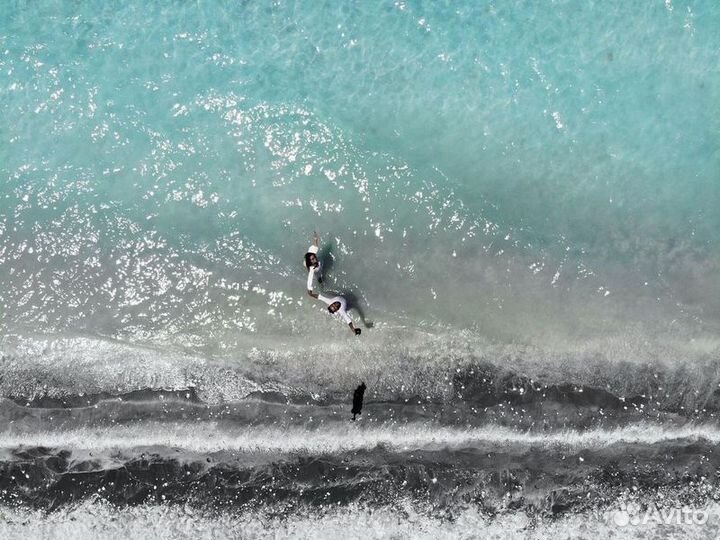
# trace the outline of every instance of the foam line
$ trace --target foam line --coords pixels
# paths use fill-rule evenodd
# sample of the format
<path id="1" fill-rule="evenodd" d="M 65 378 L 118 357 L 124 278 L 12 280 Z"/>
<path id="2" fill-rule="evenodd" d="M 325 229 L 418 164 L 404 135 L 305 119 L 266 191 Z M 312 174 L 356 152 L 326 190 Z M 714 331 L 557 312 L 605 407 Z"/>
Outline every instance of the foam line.
<path id="1" fill-rule="evenodd" d="M 563 447 L 572 450 L 602 448 L 618 443 L 632 443 L 649 445 L 679 439 L 704 439 L 714 443 L 720 442 L 720 428 L 707 425 L 692 425 L 670 428 L 654 425 L 644 424 L 610 430 L 568 431 L 546 434 L 519 432 L 500 427 L 461 429 L 416 425 L 394 427 L 351 429 L 336 427 L 311 431 L 298 429 L 284 429 L 252 427 L 241 430 L 222 429 L 215 423 L 198 425 L 192 424 L 171 426 L 156 424 L 98 429 L 87 428 L 64 431 L 21 433 L 6 431 L 0 434 L 0 446 L 7 448 L 22 446 L 39 446 L 72 449 L 94 449 L 98 450 L 129 449 L 144 446 L 160 446 L 178 448 L 201 453 L 226 451 L 243 452 L 334 453 L 373 448 L 379 445 L 398 451 L 426 448 L 469 447 L 487 444 L 504 447 L 521 446 Z"/>

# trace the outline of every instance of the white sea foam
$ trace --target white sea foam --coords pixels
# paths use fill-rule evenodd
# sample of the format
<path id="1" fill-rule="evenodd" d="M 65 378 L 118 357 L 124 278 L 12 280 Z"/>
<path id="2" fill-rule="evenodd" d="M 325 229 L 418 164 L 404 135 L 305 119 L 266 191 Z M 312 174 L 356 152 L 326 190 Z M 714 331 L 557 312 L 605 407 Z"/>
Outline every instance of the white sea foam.
<path id="1" fill-rule="evenodd" d="M 37 446 L 84 450 L 114 450 L 144 447 L 163 447 L 176 448 L 198 453 L 229 452 L 293 453 L 328 454 L 364 449 L 371 449 L 379 445 L 397 451 L 420 449 L 464 448 L 488 445 L 509 449 L 515 447 L 555 447 L 572 451 L 603 448 L 617 443 L 649 445 L 681 439 L 704 439 L 712 443 L 720 442 L 720 427 L 705 425 L 687 425 L 683 427 L 666 427 L 649 424 L 641 424 L 609 430 L 567 431 L 544 434 L 517 431 L 497 426 L 469 429 L 463 429 L 416 424 L 378 427 L 353 425 L 349 428 L 338 426 L 322 426 L 315 429 L 260 427 L 229 428 L 213 423 L 162 424 L 150 423 L 136 426 L 119 426 L 107 428 L 82 428 L 64 431 L 24 432 L 8 429 L 0 433 L 0 446 L 4 448 L 23 446 Z"/>
<path id="2" fill-rule="evenodd" d="M 112 396 L 144 389 L 175 390 L 194 388 L 201 400 L 210 404 L 241 400 L 255 391 L 277 391 L 289 396 L 345 396 L 363 379 L 368 385 L 373 398 L 401 401 L 413 397 L 444 402 L 453 398 L 466 382 L 483 382 L 485 369 L 532 379 L 535 386 L 566 383 L 601 388 L 621 398 L 647 394 L 648 388 L 658 387 L 654 395 L 646 397 L 654 404 L 703 409 L 720 382 L 715 375 L 720 357 L 720 345 L 716 340 L 688 341 L 671 338 L 648 343 L 640 337 L 566 342 L 547 348 L 494 343 L 477 332 L 421 328 L 385 327 L 361 341 L 354 339 L 311 343 L 290 337 L 283 342 L 271 340 L 217 355 L 191 353 L 158 338 L 154 347 L 101 338 L 49 336 L 0 336 L 0 365 L 4 374 L 0 382 L 0 396 L 29 399 L 105 393 Z M 460 384 L 453 381 L 457 374 L 464 379 Z M 464 399 L 476 399 L 484 396 L 464 395 Z"/>
<path id="3" fill-rule="evenodd" d="M 262 512 L 252 511 L 238 514 L 226 513 L 207 515 L 186 507 L 162 505 L 155 506 L 145 505 L 118 509 L 105 503 L 88 501 L 78 506 L 51 513 L 0 507 L 0 537 L 10 540 L 30 538 L 60 540 L 98 540 L 124 538 L 211 539 L 239 538 L 248 539 L 275 538 L 322 539 L 354 538 L 470 539 L 481 538 L 489 540 L 514 539 L 540 540 L 610 538 L 621 540 L 639 539 L 714 538 L 720 531 L 720 520 L 714 507 L 702 508 L 709 511 L 705 523 L 663 523 L 654 520 L 644 524 L 630 525 L 616 522 L 610 514 L 596 512 L 535 521 L 523 513 L 509 513 L 490 517 L 473 508 L 452 511 L 452 519 L 430 509 L 417 508 L 408 503 L 398 502 L 397 508 L 367 508 L 355 503 L 338 509 L 328 506 L 313 510 L 305 508 L 295 509 L 283 517 L 267 517 Z"/>

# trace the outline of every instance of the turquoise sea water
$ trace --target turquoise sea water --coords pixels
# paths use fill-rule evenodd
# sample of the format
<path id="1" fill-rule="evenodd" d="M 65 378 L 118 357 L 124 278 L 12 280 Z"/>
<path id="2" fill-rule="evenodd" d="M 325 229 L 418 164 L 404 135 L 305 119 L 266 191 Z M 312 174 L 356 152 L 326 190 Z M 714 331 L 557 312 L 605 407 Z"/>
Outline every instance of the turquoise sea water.
<path id="1" fill-rule="evenodd" d="M 717 331 L 720 318 L 718 267 L 720 248 L 720 61 L 717 31 L 720 11 L 714 2 L 646 2 L 632 8 L 621 2 L 383 3 L 372 5 L 216 2 L 140 4 L 118 3 L 13 2 L 2 18 L 2 227 L 4 324 L 107 333 L 205 332 L 198 325 L 249 333 L 306 335 L 313 323 L 303 298 L 301 256 L 314 228 L 335 245 L 337 285 L 357 288 L 382 321 L 405 315 L 407 324 L 430 321 L 514 340 L 531 340 L 547 331 L 595 336 L 640 324 L 650 333 L 666 333 L 672 320 L 687 332 Z"/>
<path id="2" fill-rule="evenodd" d="M 214 0 L 187 2 L 12 0 L 0 12 L 0 350 L 3 354 L 2 396 L 14 399 L 120 394 L 142 390 L 197 388 L 199 399 L 214 404 L 241 399 L 258 389 L 332 398 L 365 378 L 378 399 L 449 399 L 445 377 L 482 361 L 549 384 L 589 385 L 620 396 L 657 392 L 658 404 L 680 410 L 706 407 L 717 389 L 720 352 L 720 4 L 714 0 L 434 2 L 255 2 Z M 333 258 L 325 286 L 361 297 L 375 326 L 356 339 L 307 297 L 302 257 L 316 229 Z"/>

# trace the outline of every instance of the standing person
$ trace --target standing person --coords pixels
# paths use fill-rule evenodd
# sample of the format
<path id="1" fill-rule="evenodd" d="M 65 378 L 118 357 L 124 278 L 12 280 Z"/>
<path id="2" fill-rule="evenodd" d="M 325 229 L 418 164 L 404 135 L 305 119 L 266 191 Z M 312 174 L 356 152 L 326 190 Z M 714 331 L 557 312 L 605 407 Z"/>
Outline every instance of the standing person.
<path id="1" fill-rule="evenodd" d="M 314 287 L 314 281 L 317 277 L 318 284 L 322 284 L 322 267 L 318 255 L 320 239 L 316 231 L 313 232 L 313 244 L 308 249 L 304 257 L 304 265 L 308 271 L 307 284 L 307 293 L 317 299 L 317 295 L 313 293 Z"/>
<path id="2" fill-rule="evenodd" d="M 361 383 L 354 392 L 353 401 L 353 406 L 351 412 L 353 415 L 352 421 L 355 421 L 357 415 L 362 414 L 362 410 L 364 395 L 366 388 L 367 388 L 364 382 Z"/>
<path id="3" fill-rule="evenodd" d="M 322 294 L 308 290 L 308 294 L 313 297 L 318 299 L 327 305 L 329 313 L 339 315 L 342 320 L 347 323 L 352 332 L 356 335 L 361 335 L 361 329 L 354 326 L 352 319 L 347 312 L 347 303 L 345 298 L 341 296 L 328 297 Z"/>

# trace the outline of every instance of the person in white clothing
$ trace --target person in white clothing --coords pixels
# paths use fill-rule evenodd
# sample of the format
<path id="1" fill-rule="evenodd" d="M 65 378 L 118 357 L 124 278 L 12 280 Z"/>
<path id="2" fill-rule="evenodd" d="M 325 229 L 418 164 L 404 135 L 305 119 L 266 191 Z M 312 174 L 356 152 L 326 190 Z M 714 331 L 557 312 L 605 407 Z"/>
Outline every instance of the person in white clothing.
<path id="1" fill-rule="evenodd" d="M 314 281 L 316 277 L 319 284 L 322 284 L 322 267 L 317 255 L 318 255 L 320 239 L 316 231 L 314 232 L 313 239 L 313 244 L 308 249 L 304 257 L 304 264 L 308 271 L 307 284 L 307 291 L 309 295 L 317 298 L 317 295 L 313 293 L 314 289 Z"/>
<path id="2" fill-rule="evenodd" d="M 329 313 L 339 315 L 342 320 L 347 323 L 352 332 L 356 335 L 361 335 L 361 328 L 355 327 L 351 318 L 347 312 L 347 304 L 346 299 L 342 296 L 327 297 L 322 294 L 312 295 L 327 305 Z"/>

